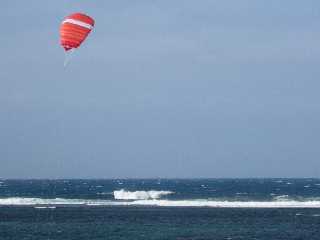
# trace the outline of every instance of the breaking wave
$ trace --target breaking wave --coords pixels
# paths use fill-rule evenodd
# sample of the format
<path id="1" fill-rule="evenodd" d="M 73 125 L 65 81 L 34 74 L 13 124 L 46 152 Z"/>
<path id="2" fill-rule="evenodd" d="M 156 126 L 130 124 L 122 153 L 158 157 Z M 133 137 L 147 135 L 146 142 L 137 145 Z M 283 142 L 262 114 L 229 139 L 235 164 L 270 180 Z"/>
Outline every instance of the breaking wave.
<path id="1" fill-rule="evenodd" d="M 157 199 L 161 198 L 161 197 L 166 195 L 173 194 L 173 192 L 169 191 L 157 191 L 153 190 L 149 191 L 126 191 L 123 189 L 112 192 L 114 193 L 114 197 L 115 199 L 120 200 L 140 200 Z"/>
<path id="2" fill-rule="evenodd" d="M 57 198 L 53 199 L 31 198 L 22 198 L 17 197 L 13 198 L 0 198 L 0 206 L 19 206 L 17 205 L 25 206 L 66 206 L 74 205 L 87 206 L 146 206 L 169 207 L 201 207 L 224 208 L 320 208 L 320 200 L 314 200 L 296 201 L 292 200 L 284 201 L 228 201 L 208 200 L 204 199 L 196 200 L 165 200 L 155 199 L 143 200 L 125 201 L 103 200 L 98 200 L 90 199 L 92 200 L 80 199 L 67 199 Z"/>

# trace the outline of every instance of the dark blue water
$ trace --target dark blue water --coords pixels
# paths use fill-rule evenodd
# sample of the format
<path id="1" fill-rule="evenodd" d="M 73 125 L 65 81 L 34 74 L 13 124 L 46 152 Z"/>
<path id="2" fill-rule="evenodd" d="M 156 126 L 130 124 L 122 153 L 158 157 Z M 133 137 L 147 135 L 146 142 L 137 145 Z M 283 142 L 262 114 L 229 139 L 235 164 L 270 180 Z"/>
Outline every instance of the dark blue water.
<path id="1" fill-rule="evenodd" d="M 0 180 L 0 240 L 25 239 L 64 239 L 206 239 L 301 239 L 320 240 L 320 179 L 195 179 L 191 180 L 141 179 L 139 180 Z"/>

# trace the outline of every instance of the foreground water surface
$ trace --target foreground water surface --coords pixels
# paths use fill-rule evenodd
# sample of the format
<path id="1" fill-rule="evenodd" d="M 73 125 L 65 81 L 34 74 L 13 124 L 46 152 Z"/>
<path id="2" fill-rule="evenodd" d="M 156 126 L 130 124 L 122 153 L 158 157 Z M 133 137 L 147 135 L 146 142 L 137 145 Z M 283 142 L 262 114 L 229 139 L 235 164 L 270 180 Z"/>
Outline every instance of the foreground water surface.
<path id="1" fill-rule="evenodd" d="M 300 239 L 320 240 L 320 179 L 192 179 L 180 180 L 157 179 L 123 180 L 0 180 L 0 240 L 25 239 L 52 239 L 56 240 L 75 239 L 215 239 Z"/>

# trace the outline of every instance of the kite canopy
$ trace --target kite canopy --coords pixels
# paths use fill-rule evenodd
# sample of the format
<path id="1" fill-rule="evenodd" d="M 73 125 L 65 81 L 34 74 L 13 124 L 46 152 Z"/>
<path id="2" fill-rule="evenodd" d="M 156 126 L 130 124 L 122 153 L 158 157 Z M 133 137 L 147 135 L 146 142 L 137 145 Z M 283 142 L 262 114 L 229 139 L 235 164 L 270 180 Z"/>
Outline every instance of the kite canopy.
<path id="1" fill-rule="evenodd" d="M 66 17 L 63 21 L 60 28 L 60 43 L 65 50 L 66 51 L 68 51 L 75 48 L 78 48 L 81 44 L 86 38 L 93 28 L 95 23 L 93 19 L 90 17 L 82 13 L 75 13 Z"/>

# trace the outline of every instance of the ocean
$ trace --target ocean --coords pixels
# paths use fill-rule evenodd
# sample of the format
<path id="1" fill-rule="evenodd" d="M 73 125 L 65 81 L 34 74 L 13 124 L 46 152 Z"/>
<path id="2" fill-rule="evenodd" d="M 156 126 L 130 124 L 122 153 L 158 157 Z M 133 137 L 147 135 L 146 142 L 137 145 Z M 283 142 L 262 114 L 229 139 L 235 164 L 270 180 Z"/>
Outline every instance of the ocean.
<path id="1" fill-rule="evenodd" d="M 255 240 L 320 240 L 320 179 L 156 179 L 72 180 L 12 180 L 0 179 L 0 240 L 100 240 L 104 239 L 117 240 L 123 239 L 174 240 L 229 240 L 234 239 Z"/>

